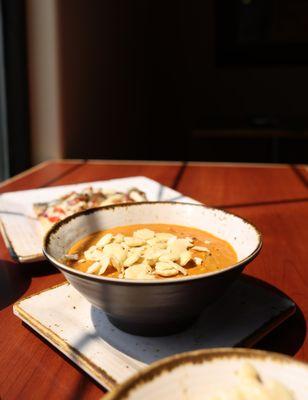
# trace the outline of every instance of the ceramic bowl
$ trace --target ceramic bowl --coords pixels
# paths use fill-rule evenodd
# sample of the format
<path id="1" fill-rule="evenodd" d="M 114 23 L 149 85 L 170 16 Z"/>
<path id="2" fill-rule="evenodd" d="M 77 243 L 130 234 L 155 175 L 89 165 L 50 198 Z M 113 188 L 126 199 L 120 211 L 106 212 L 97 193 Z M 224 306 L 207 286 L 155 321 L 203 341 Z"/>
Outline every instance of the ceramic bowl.
<path id="1" fill-rule="evenodd" d="M 265 385 L 268 380 L 275 380 L 282 384 L 291 392 L 295 400 L 306 400 L 308 392 L 308 366 L 289 357 L 280 354 L 248 349 L 230 349 L 226 348 L 191 352 L 169 357 L 153 364 L 121 385 L 103 399 L 106 400 L 171 400 L 209 400 L 220 391 L 224 391 L 235 387 L 238 383 L 237 372 L 243 364 L 247 362 L 256 369 Z"/>
<path id="2" fill-rule="evenodd" d="M 195 320 L 206 306 L 217 299 L 239 275 L 243 269 L 258 253 L 261 247 L 261 236 L 254 226 L 241 218 L 222 210 L 208 207 L 202 205 L 166 202 L 147 202 L 139 203 L 113 205 L 89 210 L 71 216 L 58 223 L 49 231 L 44 240 L 43 253 L 65 276 L 68 281 L 96 307 L 103 309 L 112 323 L 121 329 L 131 333 L 143 335 L 163 335 L 175 332 L 182 329 Z M 65 265 L 60 261 L 74 243 L 80 239 L 94 232 L 120 226 L 147 223 L 161 223 L 183 225 L 205 230 L 229 242 L 237 252 L 238 262 L 230 267 L 211 273 L 180 278 L 169 278 L 158 280 L 128 280 L 112 278 L 85 273 L 75 270 Z"/>

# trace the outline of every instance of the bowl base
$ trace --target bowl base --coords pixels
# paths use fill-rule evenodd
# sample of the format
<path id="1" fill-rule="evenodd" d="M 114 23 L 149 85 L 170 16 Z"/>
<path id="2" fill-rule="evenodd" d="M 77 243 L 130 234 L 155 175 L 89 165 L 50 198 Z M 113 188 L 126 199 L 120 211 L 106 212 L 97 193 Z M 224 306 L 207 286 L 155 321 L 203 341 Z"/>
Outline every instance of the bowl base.
<path id="1" fill-rule="evenodd" d="M 162 324 L 158 324 L 138 323 L 116 318 L 108 315 L 108 319 L 114 326 L 123 331 L 132 334 L 142 336 L 164 336 L 171 335 L 177 333 L 186 329 L 195 322 L 198 317 L 194 317 L 187 320 L 175 321 L 170 322 Z"/>

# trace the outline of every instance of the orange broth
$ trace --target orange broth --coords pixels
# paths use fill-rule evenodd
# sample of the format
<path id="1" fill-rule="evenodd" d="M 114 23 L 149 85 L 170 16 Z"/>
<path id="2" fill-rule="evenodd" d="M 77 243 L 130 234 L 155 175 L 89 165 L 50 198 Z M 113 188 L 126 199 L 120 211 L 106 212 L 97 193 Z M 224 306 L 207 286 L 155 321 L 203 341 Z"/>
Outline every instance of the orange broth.
<path id="1" fill-rule="evenodd" d="M 141 229 L 149 229 L 155 232 L 168 233 L 175 235 L 179 238 L 189 237 L 193 238 L 193 246 L 205 246 L 209 249 L 210 253 L 191 250 L 194 257 L 202 258 L 202 264 L 197 266 L 191 259 L 185 267 L 189 275 L 194 275 L 207 273 L 223 269 L 236 263 L 237 257 L 235 250 L 228 242 L 218 238 L 211 234 L 205 231 L 190 227 L 176 225 L 162 224 L 139 224 L 137 225 L 121 226 L 106 230 L 97 232 L 87 236 L 73 245 L 68 254 L 78 254 L 79 259 L 83 258 L 83 252 L 96 244 L 99 239 L 106 234 L 110 233 L 114 235 L 120 233 L 126 236 L 132 236 L 134 231 Z M 80 263 L 74 260 L 70 260 L 65 263 L 71 267 L 81 271 L 86 272 L 89 267 L 93 262 L 87 261 Z M 114 268 L 109 266 L 103 276 L 114 277 L 118 277 L 118 273 Z M 175 277 L 180 277 L 184 275 L 179 274 Z M 164 279 L 162 276 L 158 279 Z M 204 241 L 210 242 L 205 244 Z"/>

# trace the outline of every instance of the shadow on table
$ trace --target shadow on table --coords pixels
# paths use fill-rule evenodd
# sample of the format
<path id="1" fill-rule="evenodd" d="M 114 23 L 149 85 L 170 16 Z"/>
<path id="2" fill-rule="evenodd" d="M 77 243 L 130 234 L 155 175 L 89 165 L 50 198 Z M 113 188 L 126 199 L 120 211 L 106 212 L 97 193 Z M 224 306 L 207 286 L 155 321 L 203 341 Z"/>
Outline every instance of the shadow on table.
<path id="1" fill-rule="evenodd" d="M 287 316 L 287 318 L 277 326 L 269 329 L 267 333 L 261 339 L 249 346 L 257 349 L 282 353 L 292 356 L 296 354 L 305 340 L 307 329 L 305 317 L 299 306 L 288 296 L 283 292 L 272 285 L 259 279 L 247 275 L 243 275 L 247 281 L 253 281 L 276 294 L 277 294 L 289 299 L 294 303 L 294 311 L 291 316 Z"/>
<path id="2" fill-rule="evenodd" d="M 61 273 L 47 261 L 36 262 L 38 263 L 20 264 L 4 260 L 0 260 L 0 310 L 16 302 L 28 289 L 31 283 L 32 277 L 46 276 Z"/>
<path id="3" fill-rule="evenodd" d="M 292 356 L 298 352 L 302 345 L 305 339 L 306 335 L 306 323 L 305 318 L 301 310 L 296 306 L 296 313 L 287 320 L 260 341 L 253 347 L 262 350 L 278 352 Z"/>
<path id="4" fill-rule="evenodd" d="M 46 260 L 42 260 L 44 261 L 40 261 L 32 263 L 21 264 L 17 264 L 22 270 L 24 274 L 28 276 L 35 277 L 46 276 L 60 273 L 60 271 L 49 262 Z"/>
<path id="5" fill-rule="evenodd" d="M 31 281 L 31 277 L 24 274 L 18 264 L 12 262 L 1 260 L 0 263 L 0 310 L 1 310 L 18 300 L 26 291 L 30 285 Z"/>

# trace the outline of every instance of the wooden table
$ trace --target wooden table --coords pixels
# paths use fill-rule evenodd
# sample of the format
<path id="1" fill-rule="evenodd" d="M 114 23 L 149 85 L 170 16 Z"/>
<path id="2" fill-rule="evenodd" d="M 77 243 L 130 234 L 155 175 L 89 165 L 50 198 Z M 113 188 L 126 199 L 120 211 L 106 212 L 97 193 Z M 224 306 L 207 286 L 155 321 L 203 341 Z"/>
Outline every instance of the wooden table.
<path id="1" fill-rule="evenodd" d="M 45 162 L 1 184 L 0 192 L 37 188 L 95 180 L 107 179 L 139 175 L 144 175 L 176 189 L 209 205 L 224 207 L 250 220 L 257 225 L 264 235 L 264 247 L 261 253 L 253 263 L 247 267 L 246 273 L 259 278 L 277 287 L 291 297 L 299 305 L 296 314 L 260 342 L 257 347 L 293 355 L 297 358 L 308 361 L 308 342 L 306 338 L 306 322 L 308 317 L 308 169 L 304 166 L 274 165 L 237 165 L 202 163 L 164 163 L 100 161 L 88 161 L 78 160 Z M 99 399 L 104 392 L 95 382 L 40 337 L 24 325 L 12 313 L 12 304 L 20 298 L 64 281 L 62 275 L 46 262 L 19 265 L 13 262 L 1 238 L 0 241 L 0 399 Z"/>

